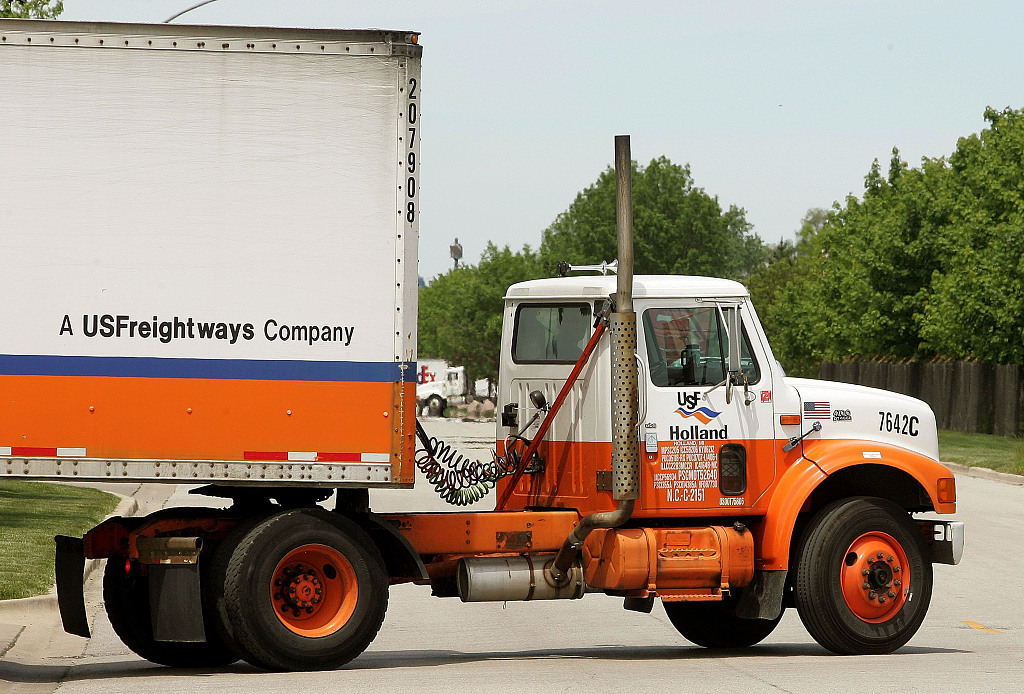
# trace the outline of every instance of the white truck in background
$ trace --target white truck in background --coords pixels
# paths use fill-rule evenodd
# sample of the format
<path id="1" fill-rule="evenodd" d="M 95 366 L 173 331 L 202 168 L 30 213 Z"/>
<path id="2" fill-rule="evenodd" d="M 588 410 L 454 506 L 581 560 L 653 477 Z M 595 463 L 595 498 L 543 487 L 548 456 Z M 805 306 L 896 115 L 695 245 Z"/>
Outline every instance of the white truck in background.
<path id="1" fill-rule="evenodd" d="M 447 361 L 439 359 L 422 359 L 418 361 L 417 386 L 416 390 L 418 410 L 432 416 L 441 416 L 450 404 L 462 404 L 472 397 L 466 375 L 465 366 L 450 366 Z"/>

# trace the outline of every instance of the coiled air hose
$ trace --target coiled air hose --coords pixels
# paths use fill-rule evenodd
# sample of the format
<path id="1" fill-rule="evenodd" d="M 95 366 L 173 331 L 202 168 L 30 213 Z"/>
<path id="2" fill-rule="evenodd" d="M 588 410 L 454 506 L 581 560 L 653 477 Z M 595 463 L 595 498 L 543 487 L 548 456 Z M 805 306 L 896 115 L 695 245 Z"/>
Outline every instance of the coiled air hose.
<path id="1" fill-rule="evenodd" d="M 482 499 L 493 489 L 499 479 L 513 474 L 519 466 L 520 461 L 530 442 L 521 435 L 542 414 L 538 411 L 523 430 L 506 438 L 505 456 L 494 455 L 492 462 L 469 459 L 438 437 L 429 437 L 418 420 L 416 424 L 417 433 L 421 446 L 416 453 L 416 466 L 423 474 L 427 481 L 444 501 L 454 506 L 466 506 Z"/>

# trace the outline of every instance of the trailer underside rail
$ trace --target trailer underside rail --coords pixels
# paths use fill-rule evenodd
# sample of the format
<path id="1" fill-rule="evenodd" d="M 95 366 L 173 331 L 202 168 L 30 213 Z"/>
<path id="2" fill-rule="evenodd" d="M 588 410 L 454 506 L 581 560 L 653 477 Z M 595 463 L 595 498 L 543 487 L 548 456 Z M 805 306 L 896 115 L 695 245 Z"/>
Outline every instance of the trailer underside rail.
<path id="1" fill-rule="evenodd" d="M 391 465 L 383 463 L 298 461 L 283 462 L 271 461 L 204 461 L 136 460 L 71 458 L 27 458 L 0 458 L 0 469 L 8 476 L 42 480 L 173 482 L 178 483 L 218 483 L 229 482 L 235 485 L 264 485 L 287 486 L 291 485 L 337 487 L 353 485 L 364 486 L 385 485 L 392 486 Z"/>

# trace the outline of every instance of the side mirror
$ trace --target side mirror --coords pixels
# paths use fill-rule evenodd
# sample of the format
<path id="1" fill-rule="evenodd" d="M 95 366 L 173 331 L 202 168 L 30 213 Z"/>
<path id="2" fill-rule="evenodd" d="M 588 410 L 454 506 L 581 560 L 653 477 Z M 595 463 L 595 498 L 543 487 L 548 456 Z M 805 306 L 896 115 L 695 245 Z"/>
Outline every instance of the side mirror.
<path id="1" fill-rule="evenodd" d="M 529 397 L 531 402 L 536 409 L 546 411 L 548 407 L 545 395 L 539 390 L 530 391 Z"/>

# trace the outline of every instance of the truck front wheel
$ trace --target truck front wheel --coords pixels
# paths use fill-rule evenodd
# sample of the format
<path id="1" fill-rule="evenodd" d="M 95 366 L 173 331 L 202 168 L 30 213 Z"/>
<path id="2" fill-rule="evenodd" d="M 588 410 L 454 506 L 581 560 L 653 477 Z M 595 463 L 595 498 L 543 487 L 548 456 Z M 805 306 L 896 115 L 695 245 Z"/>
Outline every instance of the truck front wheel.
<path id="1" fill-rule="evenodd" d="M 664 608 L 672 624 L 683 637 L 697 645 L 713 649 L 740 648 L 755 645 L 771 634 L 781 619 L 781 614 L 773 620 L 749 619 L 738 618 L 734 613 L 735 600 L 720 602 L 664 602 Z"/>
<path id="2" fill-rule="evenodd" d="M 932 571 L 923 537 L 904 509 L 885 499 L 864 497 L 840 500 L 822 509 L 810 522 L 798 552 L 794 585 L 795 602 L 801 619 L 811 636 L 822 646 L 838 654 L 884 654 L 900 648 L 916 633 L 926 614 L 932 592 Z"/>
<path id="3" fill-rule="evenodd" d="M 388 596 L 388 582 L 382 558 L 365 531 L 347 519 L 319 509 L 297 509 L 276 514 L 255 525 L 240 541 L 228 560 L 223 580 L 223 606 L 234 644 L 249 663 L 270 670 L 307 670 L 337 668 L 359 655 L 374 638 L 384 619 Z"/>

